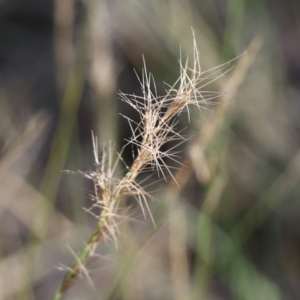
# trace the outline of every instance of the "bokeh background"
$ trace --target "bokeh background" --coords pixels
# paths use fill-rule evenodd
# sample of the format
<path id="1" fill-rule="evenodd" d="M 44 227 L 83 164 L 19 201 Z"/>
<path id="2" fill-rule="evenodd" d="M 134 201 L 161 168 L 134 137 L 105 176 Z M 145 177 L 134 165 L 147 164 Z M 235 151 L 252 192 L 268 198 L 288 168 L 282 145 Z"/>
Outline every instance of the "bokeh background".
<path id="1" fill-rule="evenodd" d="M 251 41 L 262 46 L 247 68 L 236 74 L 242 81 L 227 93 L 230 104 L 217 113 L 218 127 L 213 117 L 222 100 L 222 96 L 201 111 L 191 108 L 191 121 L 183 114 L 178 125 L 190 139 L 180 147 L 182 159 L 191 160 L 183 189 L 174 193 L 173 186 L 154 176 L 148 180 L 149 190 L 158 200 L 150 203 L 157 226 L 144 219 L 136 203 L 129 198 L 123 208 L 130 206 L 130 211 L 121 223 L 118 245 L 109 240 L 100 243 L 95 254 L 87 266 L 87 273 L 65 294 L 63 299 L 214 299 L 284 300 L 300 299 L 300 134 L 300 2 L 295 0 L 197 0 L 113 0 L 109 1 L 99 0 L 1 0 L 0 5 L 0 299 L 51 299 L 66 270 L 92 231 L 96 219 L 81 208 L 90 208 L 94 185 L 78 175 L 64 174 L 61 170 L 86 171 L 94 169 L 91 132 L 96 132 L 100 146 L 110 141 L 120 150 L 132 133 L 121 113 L 138 121 L 138 116 L 118 98 L 118 91 L 137 95 L 141 93 L 134 69 L 141 75 L 144 54 L 148 70 L 154 74 L 159 95 L 163 95 L 166 87 L 163 83 L 173 84 L 179 75 L 178 57 L 192 54 L 193 39 L 191 27 L 194 29 L 203 71 L 215 67 L 244 53 Z M 234 69 L 208 87 L 215 91 L 225 91 L 236 65 L 246 53 L 227 66 Z M 197 137 L 210 125 L 213 129 L 203 146 Z M 124 162 L 130 165 L 132 149 L 125 149 Z"/>

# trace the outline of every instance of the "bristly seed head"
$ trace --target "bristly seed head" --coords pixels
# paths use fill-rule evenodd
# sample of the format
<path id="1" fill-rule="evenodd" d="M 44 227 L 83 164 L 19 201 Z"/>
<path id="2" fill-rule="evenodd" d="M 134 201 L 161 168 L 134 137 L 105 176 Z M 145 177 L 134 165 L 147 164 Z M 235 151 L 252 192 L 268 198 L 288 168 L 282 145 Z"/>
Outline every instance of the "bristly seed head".
<path id="1" fill-rule="evenodd" d="M 94 180 L 96 199 L 101 210 L 99 218 L 106 217 L 106 227 L 115 222 L 111 221 L 116 214 L 118 207 L 118 201 L 121 197 L 130 195 L 136 198 L 141 207 L 144 215 L 145 213 L 144 206 L 151 215 L 147 202 L 148 195 L 145 191 L 136 181 L 138 175 L 150 165 L 152 169 L 162 174 L 166 180 L 165 169 L 175 181 L 169 166 L 165 162 L 166 157 L 180 164 L 174 151 L 174 149 L 184 141 L 184 137 L 176 131 L 174 117 L 185 110 L 189 113 L 188 107 L 195 104 L 199 109 L 209 101 L 217 97 L 220 94 L 213 92 L 202 91 L 203 88 L 215 80 L 228 72 L 228 70 L 221 75 L 217 73 L 226 64 L 208 71 L 202 72 L 200 64 L 198 51 L 194 36 L 193 60 L 193 64 L 191 68 L 187 58 L 184 63 L 181 56 L 179 61 L 180 69 L 180 76 L 173 86 L 169 86 L 165 96 L 161 97 L 157 95 L 155 82 L 152 74 L 147 72 L 145 61 L 141 79 L 137 74 L 142 90 L 142 96 L 130 95 L 120 92 L 120 99 L 128 104 L 140 114 L 141 121 L 138 123 L 126 116 L 124 116 L 128 121 L 132 132 L 132 136 L 128 142 L 123 148 L 129 145 L 133 146 L 137 148 L 137 154 L 131 166 L 127 167 L 127 172 L 123 179 L 117 179 L 114 174 L 117 165 L 121 159 L 121 153 L 116 152 L 117 158 L 113 166 L 113 153 L 111 143 L 108 151 L 104 151 L 100 159 L 98 155 L 98 142 L 93 134 L 93 140 L 95 163 L 97 168 L 96 172 L 92 172 L 86 176 Z M 176 144 L 173 148 L 166 151 L 162 151 L 162 146 L 171 141 L 176 141 Z"/>

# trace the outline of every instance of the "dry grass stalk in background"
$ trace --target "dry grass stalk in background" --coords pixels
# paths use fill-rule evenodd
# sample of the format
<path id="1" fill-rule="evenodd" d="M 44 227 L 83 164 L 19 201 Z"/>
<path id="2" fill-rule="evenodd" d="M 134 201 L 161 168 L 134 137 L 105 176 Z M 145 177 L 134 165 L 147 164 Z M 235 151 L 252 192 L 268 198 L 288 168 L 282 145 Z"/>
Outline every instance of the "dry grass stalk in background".
<path id="1" fill-rule="evenodd" d="M 221 87 L 221 92 L 213 112 L 200 129 L 195 140 L 183 161 L 184 167 L 180 168 L 174 175 L 177 182 L 180 182 L 181 189 L 190 178 L 194 171 L 200 184 L 212 184 L 212 179 L 216 176 L 211 176 L 206 157 L 206 151 L 208 146 L 218 133 L 219 130 L 223 125 L 225 117 L 227 116 L 236 94 L 246 74 L 259 51 L 261 46 L 261 41 L 255 38 L 248 46 L 244 55 L 239 58 L 234 69 L 231 74 L 231 76 L 224 81 Z M 173 287 L 173 299 L 191 299 L 192 297 L 190 288 L 187 246 L 185 242 L 185 228 L 184 228 L 186 217 L 182 210 L 181 206 L 175 206 L 170 213 L 169 229 L 170 233 L 170 252 L 172 256 L 171 264 Z M 211 214 L 217 206 L 221 194 L 222 188 L 210 188 L 208 194 L 203 200 L 202 211 L 206 213 Z M 164 201 L 170 203 L 174 203 L 174 199 L 178 198 L 179 188 L 170 181 Z M 218 180 L 217 185 L 224 184 Z M 181 224 L 177 224 L 180 218 Z M 202 288 L 197 285 L 197 288 Z"/>
<path id="2" fill-rule="evenodd" d="M 96 194 L 94 205 L 101 209 L 96 226 L 85 246 L 80 252 L 64 278 L 53 299 L 58 300 L 62 295 L 74 282 L 79 275 L 84 274 L 86 264 L 98 242 L 105 236 L 116 237 L 115 232 L 119 201 L 126 196 L 134 196 L 141 206 L 145 215 L 147 211 L 151 215 L 147 202 L 149 196 L 136 180 L 138 175 L 149 168 L 162 174 L 165 178 L 168 174 L 174 178 L 164 159 L 168 158 L 179 163 L 176 153 L 173 148 L 164 152 L 160 149 L 163 145 L 171 141 L 175 141 L 177 146 L 185 139 L 176 131 L 174 117 L 184 111 L 192 104 L 200 108 L 202 105 L 206 105 L 208 101 L 217 97 L 218 93 L 202 91 L 202 89 L 228 71 L 221 73 L 219 69 L 227 65 L 227 64 L 202 73 L 200 65 L 197 47 L 194 39 L 193 58 L 193 64 L 191 68 L 187 58 L 185 62 L 180 58 L 180 76 L 173 86 L 169 86 L 166 94 L 163 98 L 157 95 L 155 83 L 152 75 L 147 73 L 145 66 L 142 78 L 139 79 L 143 93 L 142 97 L 120 93 L 121 100 L 127 103 L 139 113 L 141 120 L 139 124 L 125 116 L 129 123 L 132 130 L 132 136 L 127 145 L 137 146 L 137 153 L 125 176 L 121 179 L 115 177 L 114 172 L 121 157 L 120 153 L 117 160 L 113 163 L 113 149 L 109 146 L 108 152 L 104 150 L 101 158 L 98 157 L 98 150 L 97 139 L 93 137 L 94 145 L 94 152 L 96 167 L 96 171 L 83 174 L 94 182 Z"/>

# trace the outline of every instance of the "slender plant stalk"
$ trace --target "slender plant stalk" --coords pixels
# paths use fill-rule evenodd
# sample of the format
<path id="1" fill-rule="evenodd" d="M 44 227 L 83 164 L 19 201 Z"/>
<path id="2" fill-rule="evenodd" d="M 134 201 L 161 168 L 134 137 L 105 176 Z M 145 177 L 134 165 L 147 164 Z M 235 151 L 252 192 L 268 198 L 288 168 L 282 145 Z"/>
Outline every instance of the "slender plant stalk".
<path id="1" fill-rule="evenodd" d="M 126 116 L 132 131 L 132 137 L 125 146 L 132 145 L 137 147 L 137 155 L 134 159 L 125 176 L 121 179 L 114 177 L 114 171 L 121 158 L 121 154 L 117 153 L 118 157 L 114 162 L 112 146 L 109 147 L 108 152 L 104 150 L 101 159 L 99 159 L 97 139 L 93 137 L 94 154 L 96 167 L 96 171 L 82 174 L 87 178 L 93 180 L 95 188 L 95 203 L 92 207 L 97 207 L 100 211 L 95 229 L 67 272 L 53 299 L 59 300 L 64 292 L 71 287 L 79 276 L 86 273 L 85 266 L 99 241 L 108 236 L 116 239 L 116 220 L 118 216 L 118 207 L 121 199 L 127 196 L 134 196 L 139 203 L 144 214 L 148 213 L 153 218 L 147 202 L 150 196 L 140 185 L 136 180 L 139 174 L 150 169 L 159 172 L 166 178 L 168 174 L 176 181 L 166 163 L 165 157 L 179 163 L 175 147 L 164 152 L 160 148 L 169 141 L 176 141 L 177 146 L 181 144 L 184 139 L 177 131 L 175 127 L 177 123 L 174 117 L 187 109 L 192 104 L 200 108 L 209 101 L 218 97 L 219 93 L 203 91 L 203 88 L 230 70 L 222 71 L 228 64 L 222 65 L 208 71 L 201 71 L 197 47 L 194 37 L 193 60 L 191 67 L 187 58 L 184 63 L 180 57 L 180 76 L 173 86 L 169 86 L 166 94 L 163 98 L 157 95 L 155 83 L 152 75 L 147 73 L 145 62 L 142 79 L 138 77 L 143 93 L 142 97 L 120 93 L 120 98 L 139 113 L 141 120 L 138 124 Z"/>

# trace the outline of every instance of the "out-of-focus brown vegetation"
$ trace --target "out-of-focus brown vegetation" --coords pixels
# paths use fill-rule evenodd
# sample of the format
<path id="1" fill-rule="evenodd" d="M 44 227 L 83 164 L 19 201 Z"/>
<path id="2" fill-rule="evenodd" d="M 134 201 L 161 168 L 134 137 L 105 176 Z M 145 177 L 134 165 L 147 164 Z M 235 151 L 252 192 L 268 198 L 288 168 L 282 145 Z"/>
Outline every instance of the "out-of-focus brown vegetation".
<path id="1" fill-rule="evenodd" d="M 181 180 L 185 185 L 181 192 L 155 175 L 149 179 L 149 192 L 159 200 L 149 203 L 157 224 L 155 229 L 150 219 L 145 221 L 139 208 L 132 199 L 124 200 L 124 211 L 130 205 L 129 217 L 120 223 L 118 248 L 110 241 L 100 243 L 87 267 L 87 273 L 62 297 L 69 299 L 298 299 L 300 278 L 299 187 L 300 168 L 299 147 L 300 49 L 299 4 L 295 1 L 202 1 L 174 0 L 166 1 L 98 0 L 78 1 L 74 0 L 36 1 L 2 0 L 0 4 L 0 187 L 0 299 L 52 299 L 68 267 L 91 233 L 97 220 L 82 209 L 91 207 L 92 185 L 79 176 L 62 174 L 61 170 L 94 170 L 91 130 L 97 134 L 101 145 L 111 140 L 119 150 L 131 134 L 129 124 L 119 114 L 138 120 L 138 116 L 118 99 L 117 92 L 141 95 L 139 83 L 133 70 L 141 74 L 144 54 L 148 70 L 154 74 L 159 95 L 164 95 L 165 82 L 172 85 L 179 75 L 178 57 L 192 54 L 193 37 L 191 27 L 195 30 L 202 70 L 211 69 L 242 54 L 254 38 L 262 40 L 262 48 L 234 81 L 239 64 L 251 51 L 230 64 L 234 69 L 206 89 L 223 93 L 202 111 L 190 108 L 190 124 L 186 115 L 181 115 L 178 129 L 191 139 L 180 147 L 189 167 Z M 124 150 L 124 162 L 131 164 L 133 148 Z M 222 108 L 225 97 L 230 105 Z"/>

